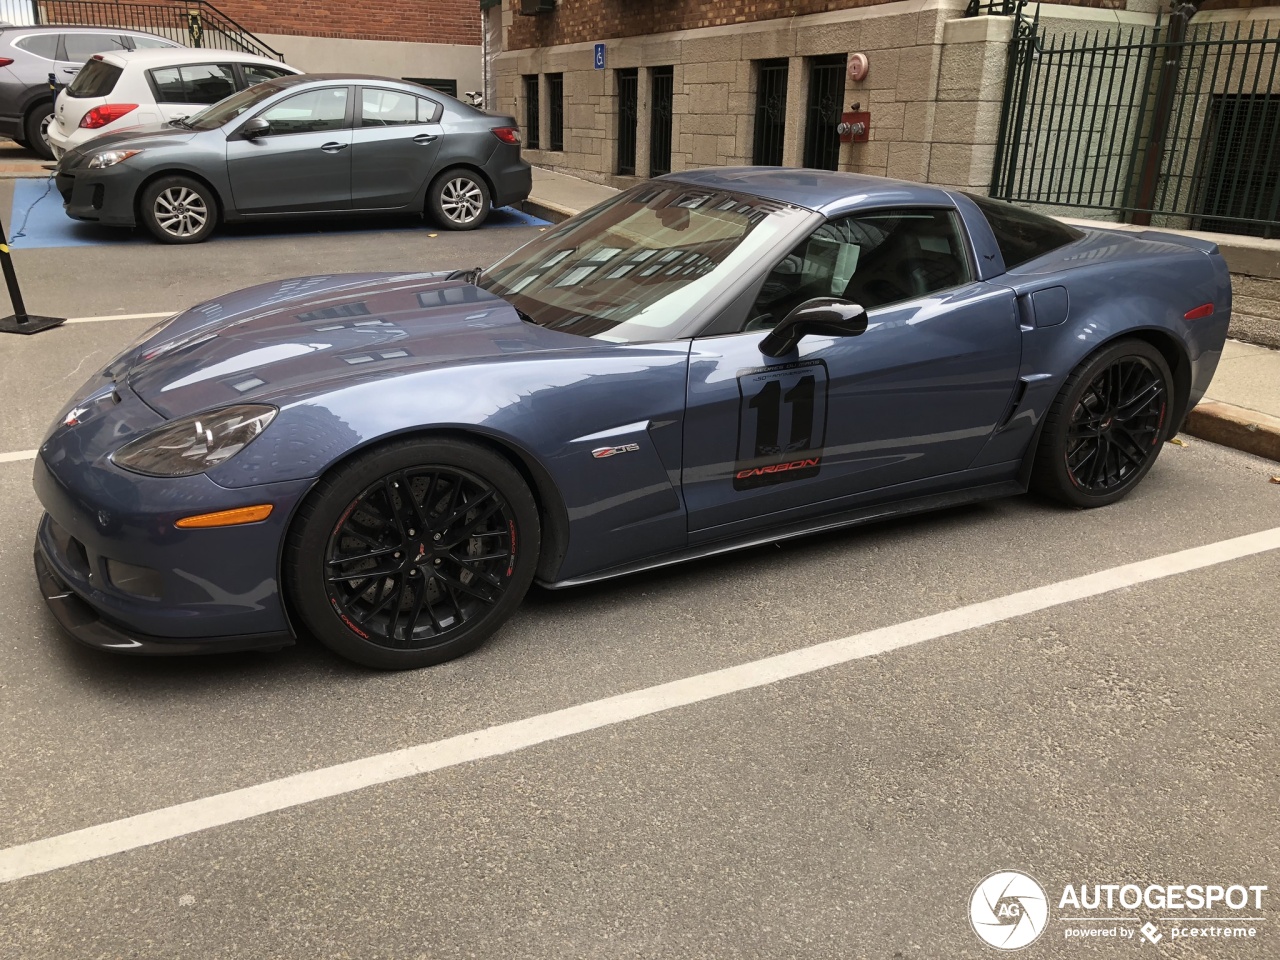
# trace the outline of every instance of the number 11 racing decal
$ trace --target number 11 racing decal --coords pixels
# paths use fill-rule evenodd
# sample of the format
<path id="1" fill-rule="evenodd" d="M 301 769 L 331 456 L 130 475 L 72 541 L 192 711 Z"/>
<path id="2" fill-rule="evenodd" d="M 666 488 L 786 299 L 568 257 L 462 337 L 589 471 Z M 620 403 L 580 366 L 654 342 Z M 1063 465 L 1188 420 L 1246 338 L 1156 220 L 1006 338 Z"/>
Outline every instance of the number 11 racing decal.
<path id="1" fill-rule="evenodd" d="M 741 370 L 737 379 L 740 394 L 738 444 L 733 480 L 734 490 L 740 490 L 813 477 L 819 474 L 825 439 L 828 376 L 825 362 L 815 359 Z"/>

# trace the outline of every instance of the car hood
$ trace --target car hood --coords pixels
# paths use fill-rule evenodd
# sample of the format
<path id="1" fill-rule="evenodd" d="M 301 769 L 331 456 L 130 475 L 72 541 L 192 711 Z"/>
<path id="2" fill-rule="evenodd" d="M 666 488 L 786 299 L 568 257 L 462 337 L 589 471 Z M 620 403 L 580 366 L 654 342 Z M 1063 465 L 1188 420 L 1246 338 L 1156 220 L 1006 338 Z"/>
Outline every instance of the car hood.
<path id="1" fill-rule="evenodd" d="M 78 166 L 91 156 L 111 149 L 143 149 L 156 146 L 181 144 L 189 141 L 201 133 L 164 123 L 138 125 L 92 138 L 64 155 L 59 165 L 61 169 L 69 169 Z"/>
<path id="2" fill-rule="evenodd" d="M 168 419 L 232 403 L 261 401 L 282 404 L 363 380 L 388 378 L 434 364 L 459 364 L 542 351 L 599 348 L 600 341 L 549 330 L 522 320 L 510 303 L 450 273 L 329 275 L 279 281 L 244 290 L 198 306 L 173 318 L 118 358 L 106 371 L 114 380 L 124 380 L 152 408 Z"/>

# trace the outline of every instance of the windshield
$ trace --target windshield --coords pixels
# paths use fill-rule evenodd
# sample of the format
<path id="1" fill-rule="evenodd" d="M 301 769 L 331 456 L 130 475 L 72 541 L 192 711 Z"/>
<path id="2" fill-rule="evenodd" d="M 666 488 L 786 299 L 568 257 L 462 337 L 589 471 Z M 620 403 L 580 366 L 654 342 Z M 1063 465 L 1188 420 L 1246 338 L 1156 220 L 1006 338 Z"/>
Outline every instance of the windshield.
<path id="1" fill-rule="evenodd" d="M 279 92 L 280 88 L 268 82 L 250 87 L 210 106 L 188 118 L 186 124 L 194 129 L 201 130 L 209 130 L 217 128 L 238 117 L 258 104 Z"/>
<path id="2" fill-rule="evenodd" d="M 492 267 L 479 285 L 509 302 L 536 324 L 570 333 L 616 342 L 641 342 L 670 338 L 753 265 L 815 214 L 774 201 L 674 182 L 642 184 L 529 243 Z"/>

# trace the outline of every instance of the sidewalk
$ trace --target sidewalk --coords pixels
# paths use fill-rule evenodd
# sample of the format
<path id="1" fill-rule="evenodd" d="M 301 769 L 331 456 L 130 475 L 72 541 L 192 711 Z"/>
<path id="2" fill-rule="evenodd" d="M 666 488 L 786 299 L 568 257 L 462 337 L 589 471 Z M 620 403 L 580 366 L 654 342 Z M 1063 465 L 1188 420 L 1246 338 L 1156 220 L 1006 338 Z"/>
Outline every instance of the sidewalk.
<path id="1" fill-rule="evenodd" d="M 1183 427 L 1187 434 L 1257 455 L 1280 461 L 1280 351 L 1229 339 L 1207 396 L 1191 413 Z M 526 211 L 553 222 L 559 222 L 616 194 L 616 189 L 534 166 L 533 193 L 525 205 Z"/>

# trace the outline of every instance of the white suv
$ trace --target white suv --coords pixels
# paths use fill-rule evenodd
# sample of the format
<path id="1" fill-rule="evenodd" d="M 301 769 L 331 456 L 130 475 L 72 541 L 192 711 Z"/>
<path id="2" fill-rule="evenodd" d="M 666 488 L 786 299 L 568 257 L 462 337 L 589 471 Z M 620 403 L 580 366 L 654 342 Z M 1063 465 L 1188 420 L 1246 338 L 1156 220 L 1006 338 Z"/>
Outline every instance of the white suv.
<path id="1" fill-rule="evenodd" d="M 187 116 L 259 82 L 303 72 L 278 61 L 251 54 L 229 51 L 184 48 L 176 49 L 148 49 L 97 54 L 90 58 L 71 84 L 58 95 L 46 134 L 48 144 L 57 158 L 89 139 L 125 128 L 168 121 Z"/>

